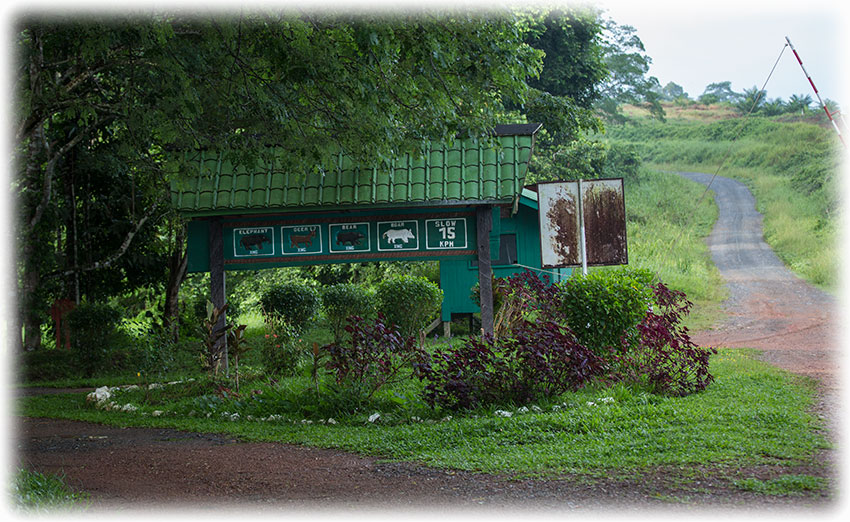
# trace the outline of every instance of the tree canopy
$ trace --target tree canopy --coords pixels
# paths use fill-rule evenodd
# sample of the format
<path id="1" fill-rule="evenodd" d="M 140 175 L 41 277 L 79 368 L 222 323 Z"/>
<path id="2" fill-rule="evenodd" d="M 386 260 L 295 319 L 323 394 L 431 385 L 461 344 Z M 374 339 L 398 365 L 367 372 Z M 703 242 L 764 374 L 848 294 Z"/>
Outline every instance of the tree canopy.
<path id="1" fill-rule="evenodd" d="M 522 104 L 527 97 L 527 79 L 539 74 L 542 53 L 527 45 L 514 16 L 509 11 L 482 16 L 456 11 L 387 18 L 371 15 L 258 13 L 203 18 L 150 13 L 123 17 L 33 16 L 19 19 L 16 29 L 16 99 L 14 116 L 17 168 L 13 184 L 19 212 L 19 288 L 28 348 L 37 346 L 50 299 L 88 292 L 98 285 L 79 282 L 104 268 L 128 264 L 118 279 L 141 275 L 140 265 L 163 266 L 162 260 L 179 242 L 166 230 L 150 234 L 141 248 L 138 240 L 152 224 L 167 224 L 167 172 L 179 172 L 179 165 L 168 165 L 168 149 L 212 148 L 229 152 L 234 160 L 250 164 L 269 143 L 287 152 L 288 168 L 309 176 L 339 149 L 368 162 L 419 149 L 426 140 L 444 140 L 461 133 L 481 135 L 498 123 L 505 103 Z M 147 248 L 154 257 L 138 258 Z M 133 244 L 134 256 L 125 256 Z"/>
<path id="2" fill-rule="evenodd" d="M 661 87 L 657 78 L 647 75 L 652 60 L 646 53 L 645 48 L 634 27 L 627 25 L 620 25 L 608 18 L 605 22 L 605 37 L 602 45 L 608 74 L 600 87 L 601 99 L 597 106 L 609 120 L 620 122 L 624 120 L 619 107 L 624 104 L 647 104 L 652 116 L 664 120 L 664 111 L 660 103 Z"/>

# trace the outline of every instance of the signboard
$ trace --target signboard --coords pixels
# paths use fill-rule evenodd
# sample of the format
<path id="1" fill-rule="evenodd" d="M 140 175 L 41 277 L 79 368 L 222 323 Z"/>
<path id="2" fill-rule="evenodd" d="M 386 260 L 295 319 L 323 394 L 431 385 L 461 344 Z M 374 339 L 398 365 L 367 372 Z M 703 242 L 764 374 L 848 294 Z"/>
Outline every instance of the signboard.
<path id="1" fill-rule="evenodd" d="M 275 250 L 274 237 L 272 227 L 256 227 L 252 228 L 235 228 L 233 232 L 233 245 L 234 257 L 252 257 L 275 256 Z"/>
<path id="2" fill-rule="evenodd" d="M 592 266 L 628 264 L 624 194 L 622 178 L 544 183 L 538 184 L 538 196 L 542 267 L 547 268 L 573 267 L 582 265 L 582 242 L 585 246 L 586 264 Z"/>
<path id="3" fill-rule="evenodd" d="M 464 219 L 430 219 L 425 220 L 426 232 L 426 248 L 430 250 L 457 249 L 468 249 L 469 239 L 467 232 L 467 221 Z"/>
<path id="4" fill-rule="evenodd" d="M 329 224 L 330 252 L 334 253 L 345 252 L 370 252 L 370 243 L 369 222 L 362 222 L 360 223 Z"/>
<path id="5" fill-rule="evenodd" d="M 379 221 L 377 224 L 377 243 L 379 251 L 412 251 L 419 250 L 419 223 L 415 220 L 402 220 L 400 221 Z"/>
<path id="6" fill-rule="evenodd" d="M 417 260 L 446 258 L 471 260 L 475 258 L 475 213 L 468 208 L 458 209 L 443 209 L 400 213 L 397 211 L 371 214 L 359 212 L 265 216 L 222 219 L 222 242 L 224 249 L 224 265 L 226 269 L 255 269 L 323 263 L 358 262 L 381 260 Z M 207 221 L 195 220 L 190 225 L 189 272 L 207 271 L 209 266 L 209 230 Z"/>
<path id="7" fill-rule="evenodd" d="M 281 226 L 281 234 L 282 246 L 281 251 L 283 255 L 293 255 L 318 254 L 323 252 L 322 237 L 322 230 L 320 226 L 316 225 L 291 225 L 289 226 Z"/>

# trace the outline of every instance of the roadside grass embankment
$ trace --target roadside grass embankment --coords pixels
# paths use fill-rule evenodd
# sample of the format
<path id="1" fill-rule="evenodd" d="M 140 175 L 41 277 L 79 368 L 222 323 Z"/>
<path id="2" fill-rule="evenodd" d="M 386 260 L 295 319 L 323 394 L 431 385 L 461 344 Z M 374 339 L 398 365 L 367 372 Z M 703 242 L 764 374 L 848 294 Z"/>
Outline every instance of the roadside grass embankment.
<path id="1" fill-rule="evenodd" d="M 605 139 L 623 145 L 634 145 L 648 168 L 666 171 L 699 171 L 738 179 L 751 188 L 757 203 L 757 210 L 764 215 L 764 239 L 790 269 L 814 285 L 835 294 L 838 288 L 839 262 L 838 247 L 840 214 L 838 174 L 841 170 L 839 146 L 833 131 L 809 123 L 773 121 L 765 118 L 737 118 L 708 123 L 684 119 L 662 122 L 640 119 L 629 125 L 609 128 Z"/>
<path id="2" fill-rule="evenodd" d="M 684 292 L 695 305 L 684 324 L 691 329 L 707 328 L 722 319 L 721 305 L 728 295 L 723 279 L 712 261 L 705 240 L 710 233 L 717 218 L 717 207 L 710 196 L 698 203 L 704 191 L 703 186 L 672 173 L 658 172 L 643 167 L 635 177 L 625 179 L 625 185 L 629 263 L 631 267 L 649 269 L 670 287 Z"/>

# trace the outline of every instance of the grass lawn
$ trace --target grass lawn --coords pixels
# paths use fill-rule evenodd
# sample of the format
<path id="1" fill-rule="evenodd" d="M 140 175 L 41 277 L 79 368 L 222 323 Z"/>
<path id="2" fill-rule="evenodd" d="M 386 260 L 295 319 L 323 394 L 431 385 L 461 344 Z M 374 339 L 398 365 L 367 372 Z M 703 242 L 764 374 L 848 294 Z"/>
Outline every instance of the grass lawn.
<path id="1" fill-rule="evenodd" d="M 717 380 L 704 392 L 685 397 L 669 397 L 650 394 L 621 385 L 591 388 L 560 396 L 557 400 L 530 406 L 527 411 L 510 405 L 461 413 L 432 410 L 415 398 L 415 380 L 385 392 L 368 404 L 361 404 L 328 421 L 328 411 L 309 410 L 308 379 L 293 378 L 276 384 L 253 384 L 262 394 L 251 393 L 247 384 L 240 397 L 215 392 L 196 381 L 147 392 L 137 391 L 120 391 L 113 399 L 120 404 L 131 403 L 139 409 L 132 413 L 99 410 L 86 401 L 84 393 L 20 398 L 18 415 L 82 420 L 122 426 L 166 427 L 192 431 L 227 433 L 252 441 L 277 441 L 348 450 L 390 459 L 414 461 L 438 467 L 522 475 L 585 474 L 590 478 L 599 473 L 629 474 L 654 466 L 713 466 L 790 465 L 810 462 L 817 450 L 829 447 L 814 418 L 806 412 L 814 399 L 812 383 L 757 361 L 749 350 L 723 349 L 712 360 L 712 372 Z"/>

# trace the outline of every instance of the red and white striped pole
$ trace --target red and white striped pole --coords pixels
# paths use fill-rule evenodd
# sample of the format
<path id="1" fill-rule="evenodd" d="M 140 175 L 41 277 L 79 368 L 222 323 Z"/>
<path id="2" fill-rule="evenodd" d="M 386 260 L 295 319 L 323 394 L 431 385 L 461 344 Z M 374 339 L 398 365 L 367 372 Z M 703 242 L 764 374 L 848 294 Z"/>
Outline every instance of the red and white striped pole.
<path id="1" fill-rule="evenodd" d="M 813 89 L 817 98 L 828 117 L 838 135 L 839 138 L 842 144 L 846 149 L 847 146 L 839 128 L 828 108 L 822 99 L 809 73 L 807 72 L 799 55 L 787 35 L 785 38 L 789 46 L 792 50 L 796 58 Z"/>

